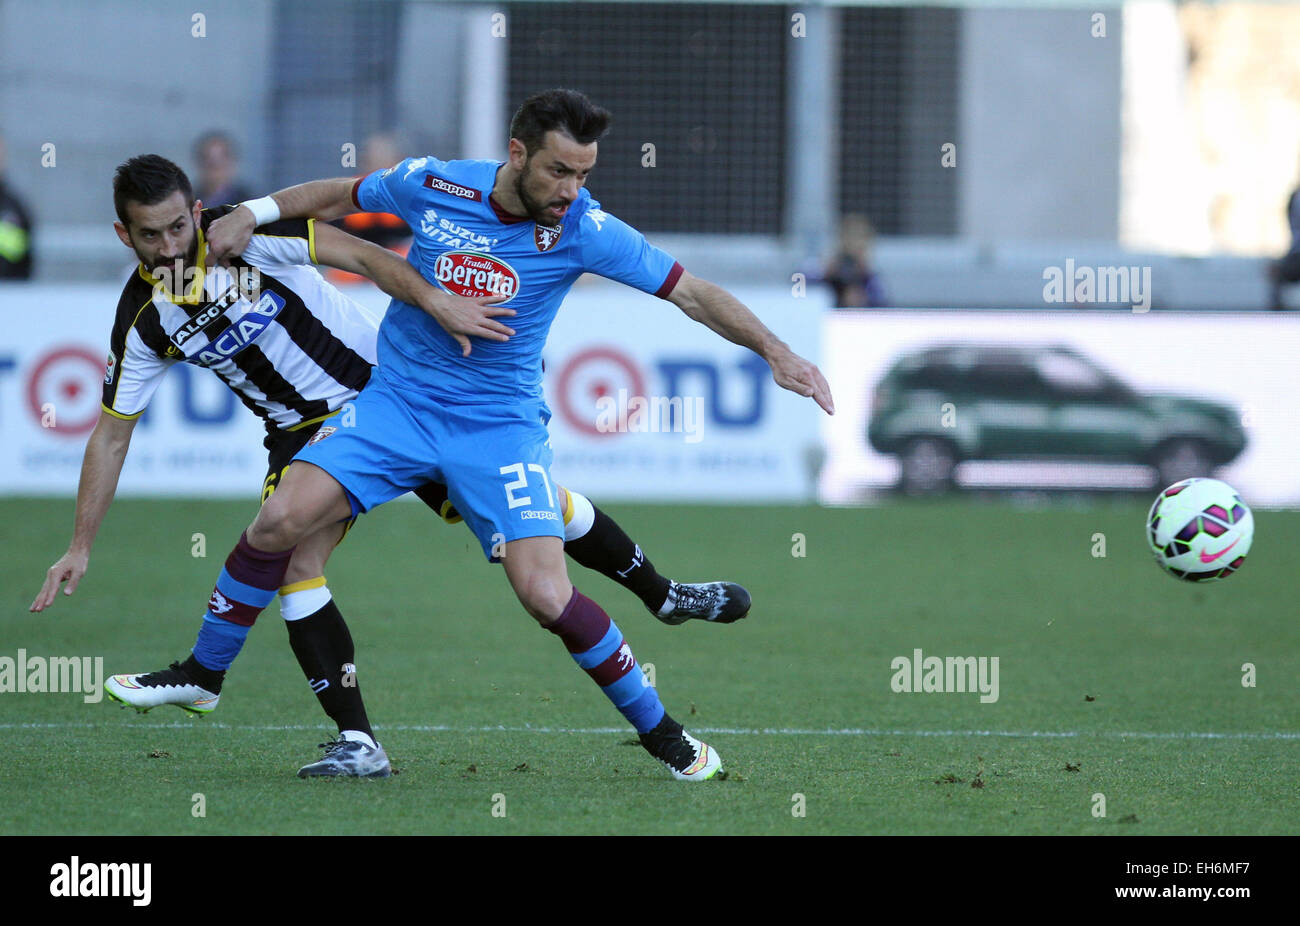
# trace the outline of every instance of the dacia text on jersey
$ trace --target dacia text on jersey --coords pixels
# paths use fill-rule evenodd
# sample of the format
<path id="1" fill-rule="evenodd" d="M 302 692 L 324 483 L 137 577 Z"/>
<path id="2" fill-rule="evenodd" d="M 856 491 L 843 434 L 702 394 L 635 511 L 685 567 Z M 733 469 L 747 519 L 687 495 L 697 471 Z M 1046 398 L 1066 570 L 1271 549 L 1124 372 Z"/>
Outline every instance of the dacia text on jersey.
<path id="1" fill-rule="evenodd" d="M 204 349 L 199 352 L 197 358 L 200 363 L 207 365 L 218 363 L 236 354 L 250 344 L 266 329 L 285 306 L 285 299 L 273 292 L 267 292 L 248 312 L 219 335 Z"/>

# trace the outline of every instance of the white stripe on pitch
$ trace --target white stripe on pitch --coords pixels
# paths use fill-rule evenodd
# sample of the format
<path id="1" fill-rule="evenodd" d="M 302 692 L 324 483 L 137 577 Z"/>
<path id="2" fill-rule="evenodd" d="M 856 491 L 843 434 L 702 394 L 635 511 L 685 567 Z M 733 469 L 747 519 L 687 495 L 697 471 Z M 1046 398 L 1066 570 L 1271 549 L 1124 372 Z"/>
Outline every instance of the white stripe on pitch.
<path id="1" fill-rule="evenodd" d="M 798 728 L 748 728 L 704 727 L 688 725 L 692 732 L 699 734 L 788 736 L 931 737 L 1066 738 L 1127 738 L 1165 740 L 1197 739 L 1250 740 L 1300 740 L 1300 732 L 1269 731 L 1259 732 L 1041 731 L 943 730 L 895 730 L 851 728 L 802 729 Z M 600 734 L 632 734 L 630 727 L 601 727 L 577 728 L 489 725 L 462 727 L 446 725 L 420 725 L 388 724 L 375 727 L 380 731 L 447 733 L 461 734 L 492 732 L 591 735 Z M 177 729 L 213 729 L 259 731 L 318 731 L 332 729 L 327 725 L 233 725 L 196 719 L 191 721 L 162 723 L 144 722 L 153 727 Z M 0 723 L 0 730 L 43 729 L 101 729 L 103 724 L 81 723 Z M 140 729 L 145 723 L 128 727 Z"/>

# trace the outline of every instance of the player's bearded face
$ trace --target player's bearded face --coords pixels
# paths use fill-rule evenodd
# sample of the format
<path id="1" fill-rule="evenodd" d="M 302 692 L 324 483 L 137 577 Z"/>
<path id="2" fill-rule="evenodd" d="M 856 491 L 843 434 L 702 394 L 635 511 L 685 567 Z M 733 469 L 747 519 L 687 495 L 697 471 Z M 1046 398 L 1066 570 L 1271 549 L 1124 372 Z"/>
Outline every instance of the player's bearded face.
<path id="1" fill-rule="evenodd" d="M 557 216 L 550 210 L 565 208 L 572 201 L 553 195 L 540 171 L 534 169 L 535 157 L 531 157 L 515 180 L 515 190 L 530 219 L 536 223 L 548 227 L 555 227 L 561 224 L 563 216 Z"/>
<path id="2" fill-rule="evenodd" d="M 152 265 L 146 264 L 155 275 L 166 273 L 183 276 L 187 268 L 193 268 L 197 259 L 198 241 L 192 219 L 187 219 L 188 225 L 188 245 L 166 248 L 156 254 Z"/>
<path id="3" fill-rule="evenodd" d="M 577 198 L 596 159 L 596 143 L 580 144 L 557 130 L 547 132 L 543 146 L 526 157 L 523 167 L 515 177 L 514 190 L 528 217 L 539 225 L 554 228 L 561 224 L 568 208 Z"/>
<path id="4" fill-rule="evenodd" d="M 198 237 L 195 222 L 195 208 L 187 205 L 185 196 L 179 191 L 160 203 L 148 206 L 133 203 L 128 206 L 128 213 L 131 217 L 130 243 L 141 263 L 173 293 L 184 291 L 187 275 L 192 275 L 197 261 Z"/>

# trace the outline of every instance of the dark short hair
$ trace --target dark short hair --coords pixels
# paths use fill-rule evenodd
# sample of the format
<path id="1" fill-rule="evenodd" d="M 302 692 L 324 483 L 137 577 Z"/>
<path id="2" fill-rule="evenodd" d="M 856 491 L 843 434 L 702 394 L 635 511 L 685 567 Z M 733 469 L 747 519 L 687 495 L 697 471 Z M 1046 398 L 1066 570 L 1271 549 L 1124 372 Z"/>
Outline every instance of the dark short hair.
<path id="1" fill-rule="evenodd" d="M 190 180 L 178 165 L 158 155 L 150 154 L 133 157 L 117 167 L 113 180 L 114 204 L 117 216 L 124 225 L 129 225 L 126 213 L 126 203 L 132 202 L 147 206 L 159 203 L 178 191 L 183 193 L 189 207 L 194 204 L 194 196 Z"/>
<path id="2" fill-rule="evenodd" d="M 561 131 L 580 144 L 586 145 L 596 141 L 608 130 L 612 114 L 593 103 L 582 92 L 566 89 L 552 89 L 530 96 L 514 114 L 510 126 L 510 137 L 521 141 L 530 156 L 542 147 L 546 133 L 553 130 Z"/>

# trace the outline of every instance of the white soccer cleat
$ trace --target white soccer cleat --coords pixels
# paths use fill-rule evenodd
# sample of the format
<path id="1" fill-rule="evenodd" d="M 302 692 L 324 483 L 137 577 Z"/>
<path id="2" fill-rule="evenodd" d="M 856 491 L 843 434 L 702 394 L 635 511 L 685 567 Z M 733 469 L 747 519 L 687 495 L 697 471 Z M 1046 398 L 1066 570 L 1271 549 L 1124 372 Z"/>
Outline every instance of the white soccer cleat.
<path id="1" fill-rule="evenodd" d="M 181 668 L 179 663 L 173 663 L 168 669 L 142 674 L 124 674 L 111 676 L 105 684 L 105 690 L 109 697 L 142 713 L 161 705 L 173 704 L 190 713 L 201 715 L 209 713 L 219 704 L 219 694 L 211 692 L 194 683 Z"/>
<path id="2" fill-rule="evenodd" d="M 642 746 L 669 769 L 675 779 L 681 781 L 706 781 L 717 775 L 725 777 L 720 756 L 716 750 L 686 732 L 674 721 L 665 715 L 664 720 L 651 732 L 640 735 Z"/>

